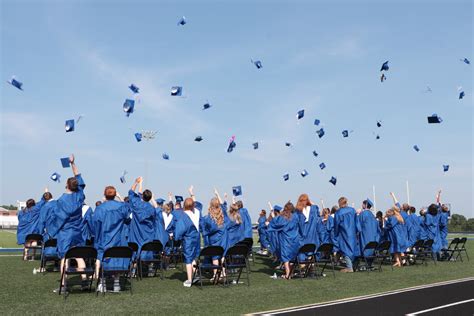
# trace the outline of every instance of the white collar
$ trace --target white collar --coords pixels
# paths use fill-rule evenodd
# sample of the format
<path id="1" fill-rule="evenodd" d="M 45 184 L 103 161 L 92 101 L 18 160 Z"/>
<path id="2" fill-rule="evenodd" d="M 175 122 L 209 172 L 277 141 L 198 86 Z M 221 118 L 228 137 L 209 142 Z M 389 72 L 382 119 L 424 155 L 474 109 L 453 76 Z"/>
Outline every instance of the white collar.
<path id="1" fill-rule="evenodd" d="M 186 210 L 185 212 L 189 217 L 192 221 L 197 230 L 199 231 L 199 224 L 200 216 L 200 212 L 199 210 L 195 208 L 194 211 Z"/>
<path id="2" fill-rule="evenodd" d="M 161 211 L 163 212 L 163 216 L 165 228 L 166 230 L 170 224 L 173 217 L 173 214 L 171 213 L 167 214 L 165 211 Z"/>
<path id="3" fill-rule="evenodd" d="M 305 222 L 308 222 L 309 221 L 309 217 L 311 206 L 305 206 L 307 207 L 303 208 L 302 213 L 304 214 L 305 218 Z"/>

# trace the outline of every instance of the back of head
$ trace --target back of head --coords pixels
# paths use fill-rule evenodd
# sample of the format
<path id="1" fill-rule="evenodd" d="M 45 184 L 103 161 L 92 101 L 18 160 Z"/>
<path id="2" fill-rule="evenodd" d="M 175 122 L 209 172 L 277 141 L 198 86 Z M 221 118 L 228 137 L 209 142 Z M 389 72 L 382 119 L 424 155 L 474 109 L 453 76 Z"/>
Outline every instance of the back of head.
<path id="1" fill-rule="evenodd" d="M 116 189 L 112 186 L 107 186 L 104 191 L 104 195 L 107 201 L 114 200 L 116 196 Z"/>
<path id="2" fill-rule="evenodd" d="M 369 200 L 364 200 L 362 203 L 362 208 L 364 209 L 368 209 L 369 211 L 372 207 L 372 205 L 367 201 Z"/>
<path id="3" fill-rule="evenodd" d="M 428 208 L 428 212 L 429 214 L 434 216 L 437 215 L 438 211 L 438 206 L 435 204 L 431 204 Z"/>
<path id="4" fill-rule="evenodd" d="M 46 201 L 48 201 L 52 199 L 53 197 L 51 193 L 49 192 L 45 192 L 43 195 L 43 199 Z"/>
<path id="5" fill-rule="evenodd" d="M 78 181 L 75 177 L 71 177 L 67 179 L 66 187 L 69 191 L 73 192 L 77 192 L 79 189 L 79 185 Z"/>
<path id="6" fill-rule="evenodd" d="M 150 190 L 146 189 L 146 191 L 145 189 L 142 195 L 143 201 L 148 202 L 152 199 L 152 192 Z"/>
<path id="7" fill-rule="evenodd" d="M 346 197 L 340 197 L 338 201 L 339 208 L 342 208 L 347 207 L 348 201 Z"/>
<path id="8" fill-rule="evenodd" d="M 282 211 L 281 210 L 280 215 L 287 219 L 290 219 L 295 209 L 294 205 L 290 202 L 287 202 L 284 207 Z"/>
<path id="9" fill-rule="evenodd" d="M 410 206 L 410 214 L 416 214 L 416 208 L 414 206 Z"/>
<path id="10" fill-rule="evenodd" d="M 163 203 L 163 211 L 168 214 L 172 211 L 172 210 L 169 203 L 165 203 L 164 205 Z M 171 205 L 172 207 L 172 204 Z"/>
<path id="11" fill-rule="evenodd" d="M 243 202 L 240 200 L 235 203 L 238 208 L 241 209 L 243 208 Z"/>
<path id="12" fill-rule="evenodd" d="M 331 214 L 335 214 L 339 209 L 339 207 L 337 206 L 333 206 L 331 209 Z"/>
<path id="13" fill-rule="evenodd" d="M 376 216 L 378 218 L 383 218 L 383 213 L 381 211 L 377 211 Z"/>
<path id="14" fill-rule="evenodd" d="M 410 208 L 410 207 L 408 203 L 403 203 L 402 208 L 403 211 L 408 212 Z"/>
<path id="15" fill-rule="evenodd" d="M 449 209 L 447 205 L 446 204 L 442 204 L 441 208 L 443 212 L 449 212 Z"/>
<path id="16" fill-rule="evenodd" d="M 28 199 L 26 202 L 26 208 L 28 209 L 34 207 L 36 204 L 34 199 Z"/>
<path id="17" fill-rule="evenodd" d="M 308 194 L 305 193 L 300 195 L 297 202 L 296 207 L 297 210 L 301 211 L 306 207 L 310 205 L 311 205 Z"/>
<path id="18" fill-rule="evenodd" d="M 261 217 L 264 216 L 266 217 L 266 210 L 261 210 L 260 215 Z"/>
<path id="19" fill-rule="evenodd" d="M 193 211 L 195 206 L 195 203 L 193 199 L 191 198 L 186 198 L 184 202 L 184 210 L 186 210 Z"/>
<path id="20" fill-rule="evenodd" d="M 232 204 L 230 207 L 229 212 L 229 217 L 235 222 L 239 224 L 242 223 L 241 216 L 239 210 L 239 209 L 236 204 Z"/>
<path id="21" fill-rule="evenodd" d="M 218 199 L 216 198 L 212 198 L 214 199 L 211 199 L 208 211 L 211 218 L 218 226 L 222 226 L 224 222 L 224 215 L 222 211 L 221 206 Z"/>

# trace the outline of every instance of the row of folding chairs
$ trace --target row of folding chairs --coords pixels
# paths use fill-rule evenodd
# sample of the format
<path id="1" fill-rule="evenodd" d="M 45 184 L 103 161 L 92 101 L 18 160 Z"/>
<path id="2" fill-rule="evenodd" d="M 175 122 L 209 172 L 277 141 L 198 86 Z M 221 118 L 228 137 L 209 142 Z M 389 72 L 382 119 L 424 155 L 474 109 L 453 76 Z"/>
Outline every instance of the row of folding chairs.
<path id="1" fill-rule="evenodd" d="M 463 262 L 462 254 L 466 254 L 465 255 L 469 262 L 469 258 L 466 247 L 467 238 L 466 237 L 462 237 L 462 238 L 457 237 L 453 239 L 452 239 L 447 249 L 442 249 L 442 252 L 444 260 L 451 261 L 456 261 L 459 259 Z"/>

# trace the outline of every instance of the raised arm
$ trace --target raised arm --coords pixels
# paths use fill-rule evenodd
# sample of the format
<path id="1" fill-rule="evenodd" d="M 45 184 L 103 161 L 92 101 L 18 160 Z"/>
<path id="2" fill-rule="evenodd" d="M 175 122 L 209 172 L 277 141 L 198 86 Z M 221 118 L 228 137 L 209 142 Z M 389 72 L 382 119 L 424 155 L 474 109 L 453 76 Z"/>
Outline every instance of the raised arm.
<path id="1" fill-rule="evenodd" d="M 440 189 L 437 194 L 436 197 L 436 202 L 437 204 L 441 204 L 440 200 L 441 198 L 441 194 L 442 190 Z"/>
<path id="2" fill-rule="evenodd" d="M 158 205 L 155 199 L 154 193 L 152 193 L 152 200 L 151 198 L 150 202 L 155 209 L 156 207 L 157 209 Z"/>
<path id="3" fill-rule="evenodd" d="M 121 202 L 123 202 L 123 199 L 117 190 L 116 194 L 116 198 Z"/>
<path id="4" fill-rule="evenodd" d="M 71 156 L 69 158 L 70 163 L 73 173 L 74 176 L 77 176 L 79 173 L 78 169 L 75 163 L 75 158 L 74 154 L 71 154 Z"/>
<path id="5" fill-rule="evenodd" d="M 319 200 L 321 201 L 322 210 L 324 210 L 325 207 L 323 199 Z"/>
<path id="6" fill-rule="evenodd" d="M 223 201 L 220 196 L 219 193 L 215 187 L 214 189 L 214 193 L 219 202 L 219 204 L 223 204 Z"/>
<path id="7" fill-rule="evenodd" d="M 392 192 L 390 192 L 390 194 L 392 198 L 394 205 L 397 206 L 399 205 L 399 203 L 394 193 Z"/>
<path id="8" fill-rule="evenodd" d="M 137 187 L 140 182 L 141 184 L 142 178 L 143 177 L 140 177 L 136 178 L 134 183 L 133 184 L 131 188 L 131 190 L 135 192 Z"/>
<path id="9" fill-rule="evenodd" d="M 191 185 L 188 190 L 189 193 L 191 198 L 192 198 L 193 201 L 196 201 L 195 196 L 193 190 L 194 189 L 193 185 Z"/>
<path id="10" fill-rule="evenodd" d="M 143 177 L 140 177 L 139 187 L 138 192 L 141 194 L 143 191 Z"/>
<path id="11" fill-rule="evenodd" d="M 171 202 L 172 202 L 172 194 L 170 191 L 168 194 L 168 201 Z"/>

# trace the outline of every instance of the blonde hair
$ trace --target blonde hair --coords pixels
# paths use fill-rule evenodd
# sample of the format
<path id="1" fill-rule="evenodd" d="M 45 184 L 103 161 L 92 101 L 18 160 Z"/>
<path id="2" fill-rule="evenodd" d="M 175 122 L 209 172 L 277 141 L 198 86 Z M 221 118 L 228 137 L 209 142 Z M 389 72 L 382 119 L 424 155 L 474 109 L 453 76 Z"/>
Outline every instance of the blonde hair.
<path id="1" fill-rule="evenodd" d="M 307 206 L 311 206 L 310 200 L 308 194 L 304 193 L 305 194 L 301 194 L 299 197 L 295 208 L 300 211 L 301 211 Z"/>
<path id="2" fill-rule="evenodd" d="M 346 197 L 341 197 L 341 199 L 340 197 L 338 201 L 339 207 L 340 208 L 342 208 L 347 207 L 348 203 L 348 201 Z"/>
<path id="3" fill-rule="evenodd" d="M 229 211 L 229 215 L 230 219 L 238 224 L 241 224 L 242 222 L 242 221 L 238 206 L 234 204 L 232 204 Z"/>
<path id="4" fill-rule="evenodd" d="M 222 226 L 224 223 L 224 216 L 218 199 L 216 198 L 212 198 L 214 199 L 211 199 L 208 211 L 211 218 L 218 226 Z"/>
<path id="5" fill-rule="evenodd" d="M 400 211 L 398 207 L 391 207 L 386 213 L 387 216 L 395 216 L 397 220 L 400 224 L 404 224 L 404 220 L 400 213 Z"/>

